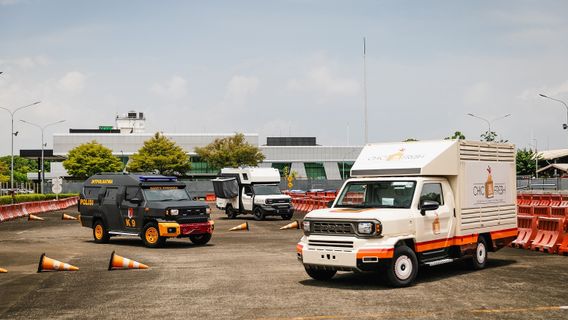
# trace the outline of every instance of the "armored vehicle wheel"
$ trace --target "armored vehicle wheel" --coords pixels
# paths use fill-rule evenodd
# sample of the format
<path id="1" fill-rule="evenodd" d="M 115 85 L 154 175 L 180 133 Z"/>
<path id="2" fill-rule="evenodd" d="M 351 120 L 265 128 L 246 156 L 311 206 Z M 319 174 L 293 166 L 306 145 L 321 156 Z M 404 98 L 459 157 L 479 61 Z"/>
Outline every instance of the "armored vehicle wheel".
<path id="1" fill-rule="evenodd" d="M 407 245 L 402 245 L 395 249 L 391 264 L 387 266 L 386 271 L 387 280 L 392 287 L 405 287 L 411 285 L 417 276 L 418 268 L 418 262 L 415 253 Z"/>
<path id="2" fill-rule="evenodd" d="M 199 245 L 203 245 L 207 244 L 210 240 L 212 236 L 210 233 L 206 233 L 202 234 L 190 235 L 190 239 L 194 244 Z"/>
<path id="3" fill-rule="evenodd" d="M 286 214 L 288 215 L 283 215 L 281 216 L 283 220 L 291 220 L 293 215 L 291 214 Z"/>
<path id="4" fill-rule="evenodd" d="M 236 210 L 233 209 L 231 205 L 227 205 L 225 212 L 228 218 L 230 219 L 234 219 L 236 218 L 237 214 Z"/>
<path id="5" fill-rule="evenodd" d="M 162 247 L 165 244 L 166 238 L 159 235 L 159 230 L 158 225 L 154 222 L 149 222 L 144 226 L 142 235 L 142 239 L 147 247 L 154 248 Z"/>
<path id="6" fill-rule="evenodd" d="M 97 243 L 106 243 L 110 240 L 110 236 L 102 220 L 98 219 L 95 223 L 93 227 L 93 233 L 94 241 Z"/>
<path id="7" fill-rule="evenodd" d="M 479 236 L 478 239 L 474 255 L 471 259 L 466 260 L 469 267 L 475 270 L 483 269 L 485 267 L 487 259 L 487 244 L 485 239 L 483 236 Z"/>
<path id="8" fill-rule="evenodd" d="M 260 207 L 256 207 L 253 212 L 254 216 L 254 219 L 258 221 L 264 220 L 264 214 L 261 209 Z"/>
<path id="9" fill-rule="evenodd" d="M 314 269 L 309 267 L 305 267 L 305 269 L 308 275 L 315 280 L 324 281 L 330 280 L 336 273 L 336 270 L 324 270 Z"/>

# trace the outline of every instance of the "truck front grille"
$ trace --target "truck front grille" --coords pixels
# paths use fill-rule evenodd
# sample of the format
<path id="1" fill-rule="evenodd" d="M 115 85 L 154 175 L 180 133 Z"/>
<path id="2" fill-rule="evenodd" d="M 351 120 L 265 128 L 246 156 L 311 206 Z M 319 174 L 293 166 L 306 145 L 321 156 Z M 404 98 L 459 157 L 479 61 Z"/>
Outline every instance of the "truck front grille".
<path id="1" fill-rule="evenodd" d="M 349 234 L 355 234 L 354 229 L 351 223 L 343 222 L 313 222 L 313 225 L 311 233 L 318 234 L 342 234 L 340 235 Z"/>
<path id="2" fill-rule="evenodd" d="M 349 248 L 353 248 L 353 241 L 343 241 L 323 240 L 309 240 L 308 242 L 309 246 L 322 247 L 332 247 Z"/>
<path id="3" fill-rule="evenodd" d="M 185 208 L 183 209 L 179 209 L 179 215 L 182 216 L 186 216 L 205 215 L 206 213 L 206 209 L 204 208 Z"/>

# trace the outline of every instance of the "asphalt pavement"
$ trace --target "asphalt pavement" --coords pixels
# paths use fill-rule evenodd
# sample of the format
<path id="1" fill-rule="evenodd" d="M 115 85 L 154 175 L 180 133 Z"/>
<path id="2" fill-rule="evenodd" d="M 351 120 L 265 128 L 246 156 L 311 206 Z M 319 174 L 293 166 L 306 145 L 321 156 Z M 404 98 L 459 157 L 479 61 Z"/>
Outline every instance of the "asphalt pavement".
<path id="1" fill-rule="evenodd" d="M 91 229 L 81 227 L 77 221 L 61 221 L 61 211 L 41 215 L 46 221 L 15 220 L 0 224 L 0 268 L 9 269 L 9 273 L 0 273 L 0 319 L 163 319 L 167 318 L 242 319 L 528 319 L 568 319 L 568 295 L 568 257 L 509 248 L 490 254 L 486 270 L 469 271 L 462 262 L 421 269 L 415 285 L 408 288 L 392 289 L 376 274 L 340 273 L 329 282 L 320 282 L 310 279 L 296 259 L 295 246 L 301 235 L 301 230 L 278 230 L 289 222 L 276 218 L 258 222 L 248 218 L 228 220 L 219 211 L 213 210 L 216 229 L 210 244 L 196 247 L 187 239 L 170 239 L 164 249 L 145 249 L 140 239 L 132 237 L 115 237 L 107 244 L 94 244 Z M 151 266 L 146 270 L 107 271 L 111 251 Z M 49 257 L 80 267 L 77 272 L 36 272 L 42 252 Z M 228 228 L 249 221 L 250 231 L 227 232 Z M 62 211 L 77 216 L 75 207 Z"/>

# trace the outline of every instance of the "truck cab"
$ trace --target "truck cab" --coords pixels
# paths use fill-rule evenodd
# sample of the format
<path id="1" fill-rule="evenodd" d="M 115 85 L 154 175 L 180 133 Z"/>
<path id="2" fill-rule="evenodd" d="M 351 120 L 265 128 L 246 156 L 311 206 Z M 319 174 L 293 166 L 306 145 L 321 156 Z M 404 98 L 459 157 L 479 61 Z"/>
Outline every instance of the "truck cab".
<path id="1" fill-rule="evenodd" d="M 185 183 L 178 182 L 176 178 L 157 175 L 148 175 L 117 173 L 95 175 L 86 180 L 81 191 L 79 203 L 80 219 L 82 226 L 93 229 L 93 236 L 96 243 L 107 243 L 112 236 L 139 236 L 147 247 L 163 247 L 167 238 L 189 238 L 193 243 L 201 245 L 206 244 L 211 238 L 214 226 L 210 218 L 210 208 L 205 202 L 192 200 Z"/>
<path id="2" fill-rule="evenodd" d="M 302 224 L 304 235 L 297 246 L 297 257 L 304 266 L 308 275 L 317 280 L 330 280 L 337 271 L 371 271 L 383 273 L 391 285 L 397 287 L 412 285 L 420 266 L 434 266 L 464 259 L 474 270 L 485 267 L 488 252 L 497 250 L 509 244 L 517 235 L 515 162 L 513 145 L 504 144 L 456 141 L 425 141 L 417 142 L 366 145 L 351 170 L 352 178 L 346 181 L 330 208 L 315 210 L 307 214 Z"/>
<path id="3" fill-rule="evenodd" d="M 279 188 L 280 178 L 278 170 L 274 168 L 265 168 L 248 167 L 244 168 L 223 168 L 220 175 L 217 179 L 212 180 L 217 198 L 216 203 L 217 208 L 224 210 L 228 217 L 232 219 L 239 215 L 252 214 L 255 220 L 263 220 L 267 216 L 279 216 L 285 220 L 289 220 L 293 217 L 294 209 L 291 203 L 291 197 L 287 195 L 282 194 Z"/>

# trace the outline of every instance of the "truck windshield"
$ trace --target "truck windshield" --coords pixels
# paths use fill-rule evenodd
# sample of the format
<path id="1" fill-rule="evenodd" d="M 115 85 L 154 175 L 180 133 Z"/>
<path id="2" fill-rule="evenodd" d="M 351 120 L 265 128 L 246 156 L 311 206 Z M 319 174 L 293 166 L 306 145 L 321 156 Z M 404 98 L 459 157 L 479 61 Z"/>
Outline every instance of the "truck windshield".
<path id="1" fill-rule="evenodd" d="M 335 207 L 366 208 L 410 208 L 415 190 L 416 181 L 366 181 L 364 182 L 351 182 L 344 188 Z"/>
<path id="2" fill-rule="evenodd" d="M 253 185 L 254 194 L 257 195 L 277 195 L 281 194 L 281 193 L 277 185 Z"/>
<path id="3" fill-rule="evenodd" d="M 147 201 L 172 201 L 191 200 L 188 194 L 185 189 L 181 188 L 175 188 L 155 187 L 151 187 L 147 189 L 143 189 L 144 196 Z"/>

